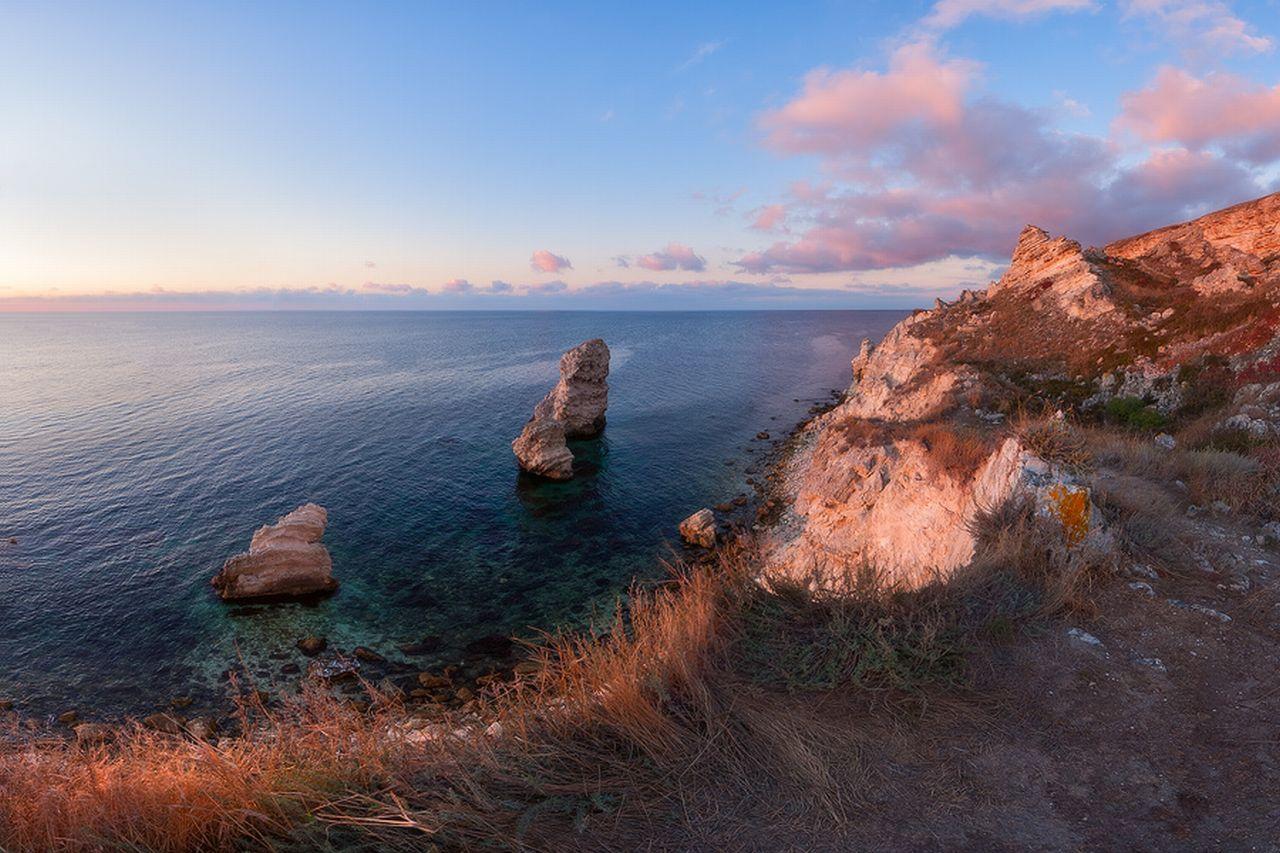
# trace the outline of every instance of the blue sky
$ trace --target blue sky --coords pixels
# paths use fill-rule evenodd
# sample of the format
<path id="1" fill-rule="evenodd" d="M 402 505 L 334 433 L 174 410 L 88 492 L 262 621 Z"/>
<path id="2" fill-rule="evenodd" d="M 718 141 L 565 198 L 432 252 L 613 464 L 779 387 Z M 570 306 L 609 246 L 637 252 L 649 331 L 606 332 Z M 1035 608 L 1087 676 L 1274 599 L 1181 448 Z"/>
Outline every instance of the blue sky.
<path id="1" fill-rule="evenodd" d="M 1027 220 L 1095 243 L 1273 190 L 1280 156 L 1280 7 L 1275 0 L 941 0 L 937 3 L 874 2 L 675 4 L 11 3 L 0 7 L 0 104 L 0 307 L 904 307 L 923 304 L 995 276 Z"/>

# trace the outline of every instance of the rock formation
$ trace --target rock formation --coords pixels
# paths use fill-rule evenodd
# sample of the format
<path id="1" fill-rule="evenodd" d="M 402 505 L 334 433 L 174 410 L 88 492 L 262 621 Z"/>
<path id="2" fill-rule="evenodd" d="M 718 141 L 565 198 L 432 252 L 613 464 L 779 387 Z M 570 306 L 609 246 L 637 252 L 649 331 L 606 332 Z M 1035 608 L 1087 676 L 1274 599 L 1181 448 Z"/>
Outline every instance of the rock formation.
<path id="1" fill-rule="evenodd" d="M 690 545 L 706 548 L 713 548 L 716 542 L 716 523 L 715 516 L 712 510 L 704 508 L 690 515 L 680 523 L 678 530 L 683 540 Z"/>
<path id="2" fill-rule="evenodd" d="M 590 438 L 599 434 L 604 428 L 607 404 L 610 351 L 602 339 L 592 339 L 566 352 L 560 359 L 560 378 L 556 385 L 536 407 L 520 436 L 512 442 L 512 448 L 520 465 L 525 471 L 554 480 L 566 480 L 572 477 L 573 456 L 566 443 L 568 439 Z"/>
<path id="3" fill-rule="evenodd" d="M 1025 400 L 1101 413 L 1109 401 L 1122 396 L 1166 415 L 1196 402 L 1195 376 L 1227 370 L 1222 386 L 1234 396 L 1220 427 L 1262 437 L 1280 433 L 1280 193 L 1094 250 L 1030 225 L 1021 232 L 1007 273 L 990 287 L 904 319 L 876 345 L 864 342 L 852 364 L 854 380 L 842 405 L 811 422 L 801 436 L 800 449 L 783 470 L 784 489 L 793 502 L 793 517 L 776 529 L 770 546 L 775 568 L 872 563 L 913 584 L 966 563 L 974 553 L 973 521 L 978 512 L 1023 494 L 1062 524 L 1064 542 L 1073 547 L 1105 536 L 1087 490 L 1065 469 L 1040 458 L 1000 423 Z M 954 436 L 939 443 L 939 429 Z M 974 434 L 993 439 L 987 447 Z"/>
<path id="4" fill-rule="evenodd" d="M 240 600 L 280 596 L 294 596 L 330 592 L 337 588 L 337 582 L 332 576 L 332 563 L 328 551 L 320 542 L 327 523 L 327 511 L 319 505 L 309 503 L 278 519 L 277 524 L 260 527 L 252 537 L 249 551 L 229 558 L 211 582 L 223 600 Z"/>

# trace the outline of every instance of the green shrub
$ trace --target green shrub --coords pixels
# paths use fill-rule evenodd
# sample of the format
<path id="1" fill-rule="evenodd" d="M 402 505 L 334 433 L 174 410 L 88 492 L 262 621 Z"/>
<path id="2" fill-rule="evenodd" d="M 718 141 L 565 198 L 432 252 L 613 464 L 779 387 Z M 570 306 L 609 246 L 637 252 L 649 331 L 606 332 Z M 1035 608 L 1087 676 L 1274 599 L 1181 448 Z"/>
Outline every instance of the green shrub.
<path id="1" fill-rule="evenodd" d="M 1107 419 L 1111 422 L 1134 430 L 1151 431 L 1162 428 L 1167 424 L 1167 418 L 1139 397 L 1117 397 L 1107 402 L 1105 409 Z"/>

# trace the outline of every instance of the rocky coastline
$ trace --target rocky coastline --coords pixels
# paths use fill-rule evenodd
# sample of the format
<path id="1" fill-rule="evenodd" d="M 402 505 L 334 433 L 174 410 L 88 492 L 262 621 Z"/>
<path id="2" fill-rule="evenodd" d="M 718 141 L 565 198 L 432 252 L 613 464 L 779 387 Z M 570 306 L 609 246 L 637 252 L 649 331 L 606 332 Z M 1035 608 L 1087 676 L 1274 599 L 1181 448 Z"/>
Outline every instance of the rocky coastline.
<path id="1" fill-rule="evenodd" d="M 1034 405 L 1039 431 L 1075 417 L 1145 429 L 1158 452 L 1173 452 L 1172 436 L 1149 429 L 1175 413 L 1189 419 L 1201 404 L 1211 416 L 1202 429 L 1217 442 L 1267 440 L 1280 432 L 1280 243 L 1280 194 L 1093 250 L 1030 226 L 1022 231 L 1008 273 L 989 287 L 908 317 L 878 343 L 864 342 L 851 363 L 851 385 L 811 404 L 808 417 L 785 434 L 763 428 L 747 449 L 746 490 L 709 507 L 673 508 L 672 525 L 688 520 L 686 558 L 710 563 L 715 543 L 755 534 L 765 541 L 765 573 L 789 574 L 796 566 L 876 564 L 909 587 L 961 568 L 974 554 L 973 520 L 984 508 L 1022 496 L 1056 524 L 1063 549 L 1108 548 L 1106 523 L 1095 496 L 1061 447 L 1017 421 Z M 470 642 L 459 661 L 435 658 L 441 639 L 427 636 L 391 651 L 363 646 L 331 650 L 321 638 L 299 638 L 305 661 L 285 660 L 279 676 L 333 689 L 358 708 L 388 699 L 406 704 L 411 730 L 455 714 L 477 714 L 483 691 L 536 675 L 539 658 L 517 641 L 497 635 Z M 602 341 L 590 341 L 564 355 L 560 384 L 540 403 L 527 427 L 548 423 L 559 438 L 597 434 L 604 425 L 608 352 Z M 235 731 L 230 714 L 197 714 L 181 696 L 146 718 L 143 724 L 160 732 L 204 738 Z M 68 709 L 55 722 L 88 743 L 110 738 L 109 725 L 85 709 Z M 275 701 L 257 692 L 263 674 L 227 670 L 236 696 Z M 272 544 L 293 514 L 256 533 L 248 557 Z M 1280 534 L 1274 526 L 1246 533 L 1249 548 L 1274 548 Z M 308 547 L 318 545 L 324 519 L 292 540 Z M 572 387 L 580 369 L 592 387 L 581 407 Z M 0 697 L 0 714 L 22 711 L 17 697 Z M 1245 580 L 1223 580 L 1223 589 L 1249 588 Z"/>

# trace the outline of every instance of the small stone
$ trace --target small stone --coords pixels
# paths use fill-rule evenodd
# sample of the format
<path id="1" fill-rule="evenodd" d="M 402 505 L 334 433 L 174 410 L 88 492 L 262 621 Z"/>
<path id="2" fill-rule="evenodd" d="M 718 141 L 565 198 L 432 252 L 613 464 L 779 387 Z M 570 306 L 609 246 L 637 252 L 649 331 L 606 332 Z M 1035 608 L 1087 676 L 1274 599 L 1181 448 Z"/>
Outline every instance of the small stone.
<path id="1" fill-rule="evenodd" d="M 217 723 L 212 718 L 204 717 L 198 717 L 189 721 L 185 725 L 185 729 L 188 735 L 196 740 L 205 741 L 211 740 L 217 731 Z"/>
<path id="2" fill-rule="evenodd" d="M 1177 443 L 1174 437 L 1166 433 L 1161 433 L 1155 437 L 1154 442 L 1156 445 L 1166 450 L 1172 450 L 1176 448 Z"/>
<path id="3" fill-rule="evenodd" d="M 541 663 L 537 660 L 527 659 L 518 662 L 513 669 L 514 673 L 518 675 L 532 675 L 541 671 L 542 667 Z"/>
<path id="4" fill-rule="evenodd" d="M 464 686 L 457 689 L 454 695 L 457 700 L 461 702 L 466 702 L 471 700 L 475 697 L 473 691 Z"/>
<path id="5" fill-rule="evenodd" d="M 678 529 L 683 540 L 688 544 L 706 548 L 713 548 L 716 542 L 716 519 L 712 510 L 703 508 L 694 513 L 681 522 Z"/>
<path id="6" fill-rule="evenodd" d="M 374 663 L 386 663 L 386 658 L 380 654 L 366 647 L 360 646 L 353 649 L 353 655 L 358 659 L 365 662 Z"/>
<path id="7" fill-rule="evenodd" d="M 1135 581 L 1128 584 L 1129 588 L 1135 592 L 1139 592 L 1148 597 L 1155 597 L 1155 592 L 1152 586 L 1148 583 L 1141 581 Z"/>
<path id="8" fill-rule="evenodd" d="M 1130 576 L 1144 578 L 1150 580 L 1158 580 L 1159 576 L 1155 569 L 1150 566 L 1145 564 L 1135 563 L 1128 566 L 1128 573 Z"/>
<path id="9" fill-rule="evenodd" d="M 356 659 L 341 657 L 336 657 L 328 659 L 318 659 L 311 662 L 308 667 L 307 674 L 309 678 L 326 683 L 355 679 L 359 672 L 359 663 Z"/>
<path id="10" fill-rule="evenodd" d="M 743 495 L 739 495 L 732 500 L 732 504 L 736 507 L 740 507 L 745 506 L 748 502 L 748 497 Z"/>
<path id="11" fill-rule="evenodd" d="M 756 440 L 770 440 L 770 434 L 766 431 L 761 431 L 756 434 Z"/>
<path id="12" fill-rule="evenodd" d="M 439 688 L 451 686 L 451 680 L 447 677 L 427 672 L 422 672 L 418 674 L 417 678 L 422 688 L 429 690 Z"/>
<path id="13" fill-rule="evenodd" d="M 1090 646 L 1102 648 L 1103 642 L 1095 636 L 1078 628 L 1072 627 L 1067 632 L 1067 637 L 1072 640 Z"/>
<path id="14" fill-rule="evenodd" d="M 734 506 L 731 502 L 722 502 L 714 506 L 714 510 L 717 512 L 726 513 L 733 512 Z"/>
<path id="15" fill-rule="evenodd" d="M 323 651 L 327 648 L 327 638 L 320 636 L 311 635 L 299 640 L 296 645 L 298 649 L 305 655 L 309 657 L 313 657 Z"/>
<path id="16" fill-rule="evenodd" d="M 172 698 L 169 703 L 172 708 L 184 708 L 189 706 L 194 702 L 191 696 L 180 696 Z"/>
<path id="17" fill-rule="evenodd" d="M 405 695 L 404 690 L 389 678 L 385 677 L 378 682 L 376 687 L 379 693 L 385 697 L 393 701 L 402 701 Z"/>
<path id="18" fill-rule="evenodd" d="M 64 725 L 70 726 L 78 720 L 78 712 L 75 710 L 68 710 L 58 715 L 57 720 L 60 723 Z"/>
<path id="19" fill-rule="evenodd" d="M 144 718 L 143 725 L 152 730 L 165 734 L 170 734 L 174 735 L 181 734 L 184 730 L 182 723 L 174 717 L 165 713 L 156 713 Z"/>
<path id="20" fill-rule="evenodd" d="M 1221 514 L 1228 514 L 1231 510 L 1230 505 L 1221 500 L 1216 500 L 1211 504 L 1211 508 L 1214 513 Z"/>
<path id="21" fill-rule="evenodd" d="M 1224 623 L 1232 622 L 1232 618 L 1226 614 L 1201 604 L 1184 602 L 1176 599 L 1168 599 L 1171 605 L 1182 609 L 1186 609 L 1217 620 Z"/>
<path id="22" fill-rule="evenodd" d="M 1167 672 L 1167 669 L 1160 658 L 1138 658 L 1133 662 L 1140 666 L 1148 667 L 1162 673 Z"/>
<path id="23" fill-rule="evenodd" d="M 77 743 L 83 745 L 94 745 L 108 742 L 114 738 L 114 730 L 108 725 L 96 723 L 82 723 L 73 727 Z"/>
<path id="24" fill-rule="evenodd" d="M 4 712 L 11 711 L 14 707 L 14 701 L 9 699 L 0 699 L 0 712 Z"/>

